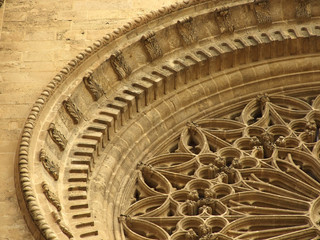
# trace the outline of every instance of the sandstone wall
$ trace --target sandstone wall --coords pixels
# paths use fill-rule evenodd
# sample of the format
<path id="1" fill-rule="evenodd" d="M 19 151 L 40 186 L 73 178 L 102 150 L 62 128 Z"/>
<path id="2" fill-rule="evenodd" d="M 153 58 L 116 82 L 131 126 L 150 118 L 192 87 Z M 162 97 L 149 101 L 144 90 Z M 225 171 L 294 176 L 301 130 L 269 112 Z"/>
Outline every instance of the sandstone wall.
<path id="1" fill-rule="evenodd" d="M 127 22 L 131 19 L 145 14 L 150 11 L 173 3 L 174 0 L 42 0 L 6 0 L 0 10 L 0 157 L 1 161 L 0 188 L 0 240 L 8 240 L 33 239 L 21 215 L 15 192 L 14 181 L 14 164 L 16 151 L 22 127 L 32 104 L 44 87 L 51 79 L 69 60 L 86 47 L 109 32 Z"/>

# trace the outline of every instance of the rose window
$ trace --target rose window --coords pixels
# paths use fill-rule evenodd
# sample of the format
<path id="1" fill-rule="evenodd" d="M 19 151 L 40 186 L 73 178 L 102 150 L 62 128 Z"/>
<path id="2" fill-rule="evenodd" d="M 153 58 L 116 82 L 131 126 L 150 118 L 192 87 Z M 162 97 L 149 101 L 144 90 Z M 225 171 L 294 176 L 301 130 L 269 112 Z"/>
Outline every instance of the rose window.
<path id="1" fill-rule="evenodd" d="M 127 239 L 169 239 L 180 240 L 247 239 L 318 239 L 320 235 L 320 164 L 319 160 L 320 148 L 320 97 L 302 99 L 286 96 L 263 94 L 235 110 L 218 111 L 210 116 L 188 123 L 182 131 L 169 139 L 162 145 L 158 147 L 152 157 L 138 164 L 136 182 L 129 208 L 119 217 Z"/>

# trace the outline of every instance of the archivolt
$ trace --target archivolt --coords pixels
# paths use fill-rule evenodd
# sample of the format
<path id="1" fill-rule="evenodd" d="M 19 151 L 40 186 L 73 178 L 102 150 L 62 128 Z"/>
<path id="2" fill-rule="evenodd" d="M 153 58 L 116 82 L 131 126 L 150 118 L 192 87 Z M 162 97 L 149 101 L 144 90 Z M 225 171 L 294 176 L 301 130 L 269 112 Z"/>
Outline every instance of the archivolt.
<path id="1" fill-rule="evenodd" d="M 92 238 L 124 238 L 118 218 L 130 202 L 126 186 L 135 185 L 130 179 L 134 179 L 136 165 L 167 137 L 182 128 L 187 121 L 207 115 L 213 111 L 217 114 L 223 106 L 230 105 L 230 109 L 223 112 L 232 114 L 251 98 L 260 92 L 283 93 L 298 97 L 312 95 L 319 90 L 318 77 L 319 72 L 320 26 L 318 17 L 320 6 L 318 2 L 312 1 L 292 7 L 292 1 L 240 1 L 229 4 L 219 1 L 186 1 L 158 11 L 127 25 L 88 48 L 68 64 L 48 85 L 34 105 L 23 130 L 17 167 L 17 187 L 22 209 L 26 210 L 28 224 L 37 239 Z"/>

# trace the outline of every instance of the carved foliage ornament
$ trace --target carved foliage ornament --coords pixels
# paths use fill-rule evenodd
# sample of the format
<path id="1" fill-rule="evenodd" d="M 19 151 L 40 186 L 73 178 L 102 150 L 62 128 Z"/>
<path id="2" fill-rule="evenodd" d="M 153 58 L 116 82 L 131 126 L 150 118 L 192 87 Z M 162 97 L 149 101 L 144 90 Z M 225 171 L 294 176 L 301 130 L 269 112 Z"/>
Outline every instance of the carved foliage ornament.
<path id="1" fill-rule="evenodd" d="M 52 192 L 49 188 L 48 184 L 46 182 L 42 182 L 42 186 L 43 192 L 50 203 L 59 211 L 61 211 L 61 205 L 59 200 L 55 193 Z"/>
<path id="2" fill-rule="evenodd" d="M 82 117 L 82 115 L 78 108 L 76 106 L 69 97 L 68 99 L 63 101 L 63 105 L 66 111 L 72 119 L 75 124 L 78 124 L 80 121 Z"/>
<path id="3" fill-rule="evenodd" d="M 182 20 L 183 21 L 178 21 L 177 24 L 177 28 L 180 36 L 184 43 L 184 44 L 189 45 L 193 43 L 197 40 L 197 36 L 194 25 L 193 18 L 191 17 L 189 17 Z"/>
<path id="4" fill-rule="evenodd" d="M 59 169 L 60 169 L 58 165 L 51 160 L 49 158 L 46 154 L 45 150 L 43 149 L 41 149 L 39 158 L 42 163 L 43 166 L 50 175 L 57 181 L 59 178 Z"/>
<path id="5" fill-rule="evenodd" d="M 153 157 L 144 161 L 138 165 L 136 185 L 131 204 L 121 219 L 127 239 L 164 239 L 179 240 L 190 239 L 194 240 L 219 239 L 318 239 L 320 235 L 319 221 L 320 217 L 320 163 L 319 159 L 320 149 L 319 133 L 320 121 L 320 96 L 315 98 L 312 105 L 301 99 L 285 96 L 270 96 L 263 94 L 243 106 L 243 111 L 236 110 L 232 113 L 210 117 L 189 123 L 182 131 L 179 137 L 175 136 L 158 147 Z"/>
<path id="6" fill-rule="evenodd" d="M 230 32 L 231 34 L 234 30 L 234 24 L 232 19 L 231 18 L 230 10 L 228 8 L 225 8 L 217 10 L 214 13 L 215 18 L 218 25 L 221 33 Z"/>
<path id="7" fill-rule="evenodd" d="M 121 80 L 125 78 L 130 75 L 131 71 L 131 69 L 126 62 L 121 51 L 116 51 L 115 53 L 111 55 L 110 60 L 111 65 L 113 69 L 117 75 L 120 81 Z"/>
<path id="8" fill-rule="evenodd" d="M 92 96 L 94 100 L 95 101 L 99 100 L 100 97 L 104 94 L 103 90 L 100 85 L 93 80 L 93 77 L 91 73 L 89 74 L 83 78 L 83 81 L 86 87 Z"/>
<path id="9" fill-rule="evenodd" d="M 62 219 L 62 217 L 57 212 L 53 211 L 52 214 L 52 215 L 55 220 L 55 221 L 58 225 L 60 229 L 69 239 L 73 238 L 73 235 L 68 227 Z"/>
<path id="10" fill-rule="evenodd" d="M 295 0 L 297 1 L 296 12 L 296 17 L 299 19 L 306 19 L 311 17 L 311 5 L 310 0 Z"/>
<path id="11" fill-rule="evenodd" d="M 254 3 L 254 9 L 257 20 L 259 24 L 267 24 L 272 22 L 270 11 L 270 4 L 269 0 L 256 0 Z"/>
<path id="12" fill-rule="evenodd" d="M 62 133 L 56 129 L 56 127 L 54 123 L 51 123 L 49 127 L 48 132 L 51 138 L 58 146 L 61 151 L 63 151 L 65 148 L 67 144 L 67 140 L 66 139 Z"/>
<path id="13" fill-rule="evenodd" d="M 161 48 L 154 32 L 150 32 L 141 38 L 142 41 L 148 54 L 151 61 L 152 61 L 162 56 L 163 55 L 162 50 Z"/>

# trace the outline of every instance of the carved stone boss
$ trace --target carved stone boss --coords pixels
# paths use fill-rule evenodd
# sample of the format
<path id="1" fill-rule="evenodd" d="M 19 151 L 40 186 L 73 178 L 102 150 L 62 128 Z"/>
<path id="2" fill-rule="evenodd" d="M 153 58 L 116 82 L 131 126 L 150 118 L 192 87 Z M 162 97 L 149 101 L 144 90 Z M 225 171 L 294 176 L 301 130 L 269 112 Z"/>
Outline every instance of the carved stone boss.
<path id="1" fill-rule="evenodd" d="M 110 60 L 111 65 L 113 69 L 117 75 L 120 81 L 121 80 L 125 78 L 130 75 L 131 71 L 131 69 L 126 62 L 121 51 L 116 51 L 115 53 L 111 55 Z"/>
<path id="2" fill-rule="evenodd" d="M 194 25 L 193 18 L 191 17 L 189 17 L 182 20 L 177 22 L 177 27 L 179 34 L 185 45 L 189 45 L 193 43 L 197 40 L 197 37 Z"/>
<path id="3" fill-rule="evenodd" d="M 92 96 L 95 102 L 96 101 L 104 94 L 104 93 L 100 85 L 93 80 L 92 74 L 89 74 L 83 78 L 83 81 L 86 87 Z"/>
<path id="4" fill-rule="evenodd" d="M 143 43 L 151 61 L 152 61 L 163 55 L 162 50 L 156 38 L 156 36 L 154 32 L 149 32 L 149 33 L 143 36 L 141 40 L 142 40 Z"/>
<path id="5" fill-rule="evenodd" d="M 56 164 L 51 160 L 49 158 L 46 154 L 45 150 L 43 149 L 41 149 L 39 158 L 42 163 L 43 166 L 50 175 L 57 181 L 59 178 L 59 166 Z"/>
<path id="6" fill-rule="evenodd" d="M 63 101 L 63 105 L 66 111 L 72 119 L 75 124 L 78 124 L 80 121 L 82 116 L 81 113 L 74 103 L 72 101 L 69 97 L 68 99 Z"/>
<path id="7" fill-rule="evenodd" d="M 58 146 L 61 151 L 63 151 L 65 148 L 67 144 L 67 140 L 66 139 L 62 133 L 56 129 L 56 127 L 54 123 L 51 123 L 48 130 L 49 134 L 51 138 Z"/>
<path id="8" fill-rule="evenodd" d="M 256 0 L 254 3 L 254 9 L 257 20 L 259 24 L 268 24 L 272 22 L 270 11 L 270 4 L 269 0 Z"/>

